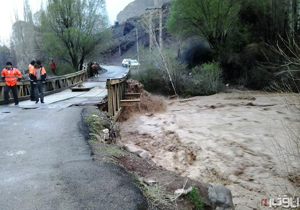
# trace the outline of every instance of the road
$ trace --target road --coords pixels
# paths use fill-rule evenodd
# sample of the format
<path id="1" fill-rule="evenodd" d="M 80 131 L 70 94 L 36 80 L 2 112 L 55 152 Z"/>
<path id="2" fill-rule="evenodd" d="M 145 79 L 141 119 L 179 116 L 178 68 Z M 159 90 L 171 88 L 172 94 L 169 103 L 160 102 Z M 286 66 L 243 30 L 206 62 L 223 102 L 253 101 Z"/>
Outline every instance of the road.
<path id="1" fill-rule="evenodd" d="M 132 178 L 120 167 L 113 164 L 94 161 L 91 155 L 91 149 L 84 136 L 83 130 L 82 113 L 85 107 L 79 106 L 72 106 L 72 104 L 83 103 L 96 96 L 100 99 L 105 95 L 104 78 L 123 76 L 126 69 L 120 67 L 105 67 L 108 71 L 99 78 L 92 78 L 83 85 L 95 87 L 90 91 L 86 93 L 73 93 L 68 90 L 45 97 L 45 104 L 35 104 L 30 101 L 21 102 L 19 106 L 0 106 L 0 129 L 1 133 L 0 142 L 0 210 L 31 210 L 35 209 L 44 210 L 75 210 L 79 209 L 120 210 L 146 209 L 148 204 L 146 200 L 132 182 Z"/>

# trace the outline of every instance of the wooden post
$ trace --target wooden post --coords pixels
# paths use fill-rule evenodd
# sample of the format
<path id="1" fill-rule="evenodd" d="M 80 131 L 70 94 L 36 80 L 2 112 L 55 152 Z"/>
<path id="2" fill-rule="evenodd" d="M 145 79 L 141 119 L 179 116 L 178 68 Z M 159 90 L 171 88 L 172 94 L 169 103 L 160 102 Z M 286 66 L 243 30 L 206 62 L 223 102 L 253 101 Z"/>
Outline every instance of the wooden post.
<path id="1" fill-rule="evenodd" d="M 113 102 L 112 97 L 112 93 L 111 80 L 109 79 L 108 78 L 107 83 L 108 99 L 108 112 L 112 117 L 114 113 L 113 112 L 113 104 L 112 104 Z"/>
<path id="2" fill-rule="evenodd" d="M 115 116 L 116 110 L 116 98 L 115 89 L 115 85 L 112 85 L 112 99 L 113 97 L 112 101 L 113 115 L 111 116 Z"/>

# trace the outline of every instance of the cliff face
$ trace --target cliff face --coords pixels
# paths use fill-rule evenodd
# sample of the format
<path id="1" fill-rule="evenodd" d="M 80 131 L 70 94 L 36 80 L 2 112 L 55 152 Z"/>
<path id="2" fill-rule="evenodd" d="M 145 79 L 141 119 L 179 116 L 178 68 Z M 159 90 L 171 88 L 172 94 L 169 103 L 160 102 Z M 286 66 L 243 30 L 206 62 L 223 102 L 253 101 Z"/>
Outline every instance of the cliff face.
<path id="1" fill-rule="evenodd" d="M 129 5 L 124 8 L 124 10 L 119 13 L 117 17 L 117 21 L 120 23 L 124 22 L 128 19 L 132 17 L 135 17 L 141 15 L 145 13 L 147 8 L 150 7 L 161 7 L 164 3 L 171 2 L 171 0 L 135 0 L 135 1 L 130 3 Z"/>
<path id="2" fill-rule="evenodd" d="M 148 24 L 148 17 L 146 14 L 142 14 L 142 15 L 130 18 L 118 25 L 116 25 L 111 28 L 113 37 L 113 42 L 107 51 L 102 52 L 100 55 L 100 62 L 105 63 L 119 63 L 125 58 L 130 58 L 132 59 L 137 57 L 137 47 L 136 43 L 138 34 L 139 46 L 141 49 L 145 49 L 149 47 L 149 32 L 147 28 L 144 24 L 146 21 Z M 163 16 L 163 41 L 167 46 L 171 37 L 167 32 L 165 25 L 167 20 L 169 16 L 170 11 L 171 3 L 167 3 L 162 6 Z M 155 10 L 153 13 L 153 26 L 156 30 L 155 33 L 159 34 L 158 27 L 159 29 L 159 11 Z"/>

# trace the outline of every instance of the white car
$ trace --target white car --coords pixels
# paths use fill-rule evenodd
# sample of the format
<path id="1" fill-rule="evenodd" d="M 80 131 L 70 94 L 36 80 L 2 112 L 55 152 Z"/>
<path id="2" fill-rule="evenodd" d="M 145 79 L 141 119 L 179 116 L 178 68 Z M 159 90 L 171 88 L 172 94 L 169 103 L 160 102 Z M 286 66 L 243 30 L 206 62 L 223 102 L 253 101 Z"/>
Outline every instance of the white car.
<path id="1" fill-rule="evenodd" d="M 137 60 L 130 60 L 129 65 L 129 67 L 133 66 L 131 67 L 136 67 L 140 65 Z"/>
<path id="2" fill-rule="evenodd" d="M 129 59 L 124 59 L 122 62 L 122 66 L 124 67 L 128 67 L 129 66 L 129 62 L 132 60 Z"/>

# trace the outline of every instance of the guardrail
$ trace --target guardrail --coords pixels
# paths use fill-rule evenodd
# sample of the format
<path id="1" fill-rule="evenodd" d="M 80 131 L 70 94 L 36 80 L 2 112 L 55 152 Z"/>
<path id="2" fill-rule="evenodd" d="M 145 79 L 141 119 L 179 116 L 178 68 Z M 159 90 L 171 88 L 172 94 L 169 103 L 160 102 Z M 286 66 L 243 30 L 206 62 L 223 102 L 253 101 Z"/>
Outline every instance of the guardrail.
<path id="1" fill-rule="evenodd" d="M 123 107 L 129 106 L 133 106 L 137 103 L 140 102 L 140 94 L 138 93 L 126 93 L 126 81 L 131 70 L 129 70 L 128 73 L 121 78 L 113 79 L 107 79 L 106 86 L 108 92 L 107 99 L 108 113 L 113 117 L 114 121 L 117 121 L 119 117 L 123 110 Z"/>
<path id="2" fill-rule="evenodd" d="M 77 72 L 61 76 L 51 78 L 46 80 L 45 87 L 45 94 L 47 95 L 52 93 L 61 91 L 67 88 L 71 87 L 80 83 L 88 79 L 87 66 L 85 63 L 82 70 Z M 30 94 L 30 81 L 21 81 L 17 83 L 18 93 L 18 95 L 20 100 L 25 100 L 29 98 Z M 2 104 L 3 103 L 4 93 L 5 82 L 0 82 L 0 104 Z M 10 100 L 12 100 L 12 95 L 10 92 Z"/>

